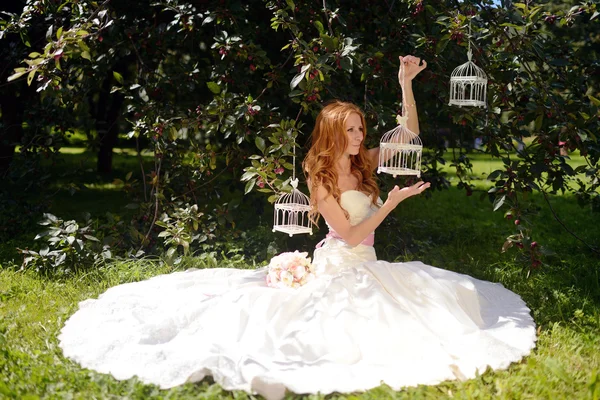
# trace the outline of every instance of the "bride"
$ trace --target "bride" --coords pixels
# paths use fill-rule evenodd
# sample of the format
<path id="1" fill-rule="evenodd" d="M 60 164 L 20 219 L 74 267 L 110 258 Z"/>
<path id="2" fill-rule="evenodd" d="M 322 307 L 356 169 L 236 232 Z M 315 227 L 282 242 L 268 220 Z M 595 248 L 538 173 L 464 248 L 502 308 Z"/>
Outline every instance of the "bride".
<path id="1" fill-rule="evenodd" d="M 335 102 L 324 107 L 317 118 L 313 134 L 313 143 L 303 165 L 308 177 L 314 219 L 322 214 L 331 231 L 314 252 L 315 279 L 298 288 L 271 288 L 266 285 L 266 268 L 243 270 L 221 268 L 178 272 L 111 288 L 98 298 L 81 302 L 79 310 L 65 323 L 59 338 L 64 354 L 84 367 L 112 375 L 121 380 L 137 376 L 141 381 L 167 388 L 201 380 L 209 374 L 227 390 L 242 390 L 263 395 L 268 399 L 281 399 L 287 390 L 297 393 L 321 393 L 365 391 L 385 383 L 394 389 L 421 384 L 436 384 L 447 379 L 470 379 L 489 368 L 501 369 L 527 355 L 535 345 L 535 325 L 525 304 L 519 296 L 500 285 L 416 262 L 392 263 L 377 260 L 373 246 L 374 230 L 399 203 L 426 190 L 430 184 L 421 182 L 401 189 L 396 186 L 382 203 L 373 175 L 379 149 L 365 149 L 366 126 L 361 109 L 349 103 Z M 400 57 L 404 67 L 403 89 L 409 129 L 418 134 L 417 110 L 411 87 L 412 79 L 427 65 L 415 57 Z"/>

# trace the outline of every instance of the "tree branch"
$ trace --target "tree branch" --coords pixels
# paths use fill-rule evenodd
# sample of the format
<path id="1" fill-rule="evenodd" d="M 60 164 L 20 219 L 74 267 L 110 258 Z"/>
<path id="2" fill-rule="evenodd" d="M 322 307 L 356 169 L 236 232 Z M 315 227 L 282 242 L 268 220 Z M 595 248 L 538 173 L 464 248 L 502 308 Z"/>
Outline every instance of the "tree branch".
<path id="1" fill-rule="evenodd" d="M 566 226 L 558 216 L 555 211 L 551 204 L 545 191 L 540 186 L 540 190 L 542 193 L 546 202 L 548 205 L 556 221 L 572 236 L 578 240 L 590 249 L 590 250 L 600 256 L 600 249 L 594 248 L 584 240 L 577 235 Z"/>

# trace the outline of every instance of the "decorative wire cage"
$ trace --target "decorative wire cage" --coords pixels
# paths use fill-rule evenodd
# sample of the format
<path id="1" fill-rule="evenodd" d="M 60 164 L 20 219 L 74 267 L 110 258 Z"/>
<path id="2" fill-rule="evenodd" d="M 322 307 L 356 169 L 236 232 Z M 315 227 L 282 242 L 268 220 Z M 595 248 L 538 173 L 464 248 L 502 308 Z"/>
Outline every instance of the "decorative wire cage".
<path id="1" fill-rule="evenodd" d="M 302 234 L 307 233 L 312 235 L 312 223 L 309 217 L 309 213 L 311 209 L 309 198 L 297 189 L 298 183 L 298 179 L 294 177 L 290 183 L 293 189 L 290 193 L 285 193 L 281 195 L 275 203 L 273 232 L 277 231 L 289 234 L 290 237 L 296 234 Z"/>
<path id="2" fill-rule="evenodd" d="M 485 72 L 471 61 L 472 53 L 469 49 L 468 56 L 468 61 L 455 69 L 452 73 L 450 80 L 450 98 L 449 105 L 481 107 L 486 107 L 487 89 L 487 84 L 488 80 Z"/>
<path id="3" fill-rule="evenodd" d="M 394 178 L 399 175 L 412 175 L 421 176 L 421 162 L 423 145 L 420 137 L 405 126 L 407 117 L 398 117 L 399 126 L 385 133 L 381 138 L 380 143 L 378 173 L 384 172 L 393 175 Z"/>
<path id="4" fill-rule="evenodd" d="M 454 69 L 451 75 L 450 82 L 450 98 L 449 105 L 480 107 L 487 107 L 487 85 L 488 79 L 486 73 L 472 61 L 471 40 L 471 20 L 469 26 L 468 57 L 468 61 Z"/>

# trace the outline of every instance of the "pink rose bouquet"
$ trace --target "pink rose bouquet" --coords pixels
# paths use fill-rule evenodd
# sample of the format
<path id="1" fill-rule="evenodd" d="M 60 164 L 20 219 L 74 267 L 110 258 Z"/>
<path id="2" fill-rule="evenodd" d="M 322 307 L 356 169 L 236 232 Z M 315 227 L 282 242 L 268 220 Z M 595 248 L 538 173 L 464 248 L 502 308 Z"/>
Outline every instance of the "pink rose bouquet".
<path id="1" fill-rule="evenodd" d="M 272 258 L 269 264 L 266 278 L 266 282 L 269 287 L 281 288 L 288 287 L 296 288 L 303 285 L 315 277 L 313 266 L 307 252 L 296 252 L 284 252 Z"/>

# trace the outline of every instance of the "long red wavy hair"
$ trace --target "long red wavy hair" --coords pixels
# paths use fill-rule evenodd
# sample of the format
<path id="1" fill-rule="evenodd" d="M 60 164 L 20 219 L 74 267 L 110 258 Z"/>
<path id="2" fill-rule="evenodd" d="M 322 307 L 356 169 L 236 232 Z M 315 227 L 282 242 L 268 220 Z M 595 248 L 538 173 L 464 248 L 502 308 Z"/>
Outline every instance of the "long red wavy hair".
<path id="1" fill-rule="evenodd" d="M 346 133 L 346 122 L 350 115 L 355 113 L 360 116 L 363 127 L 363 132 L 365 139 L 367 132 L 365 117 L 361 109 L 352 103 L 338 101 L 334 101 L 323 108 L 317 117 L 312 134 L 312 144 L 303 162 L 303 169 L 310 186 L 310 199 L 311 209 L 309 218 L 316 223 L 319 217 L 316 201 L 317 188 L 321 185 L 340 203 L 341 193 L 338 184 L 338 176 L 336 165 L 338 159 L 342 157 L 348 145 L 348 141 Z M 358 178 L 357 190 L 372 196 L 373 205 L 377 205 L 377 200 L 379 196 L 379 189 L 374 177 L 372 166 L 363 140 L 357 155 L 350 155 L 351 167 L 351 173 Z"/>

